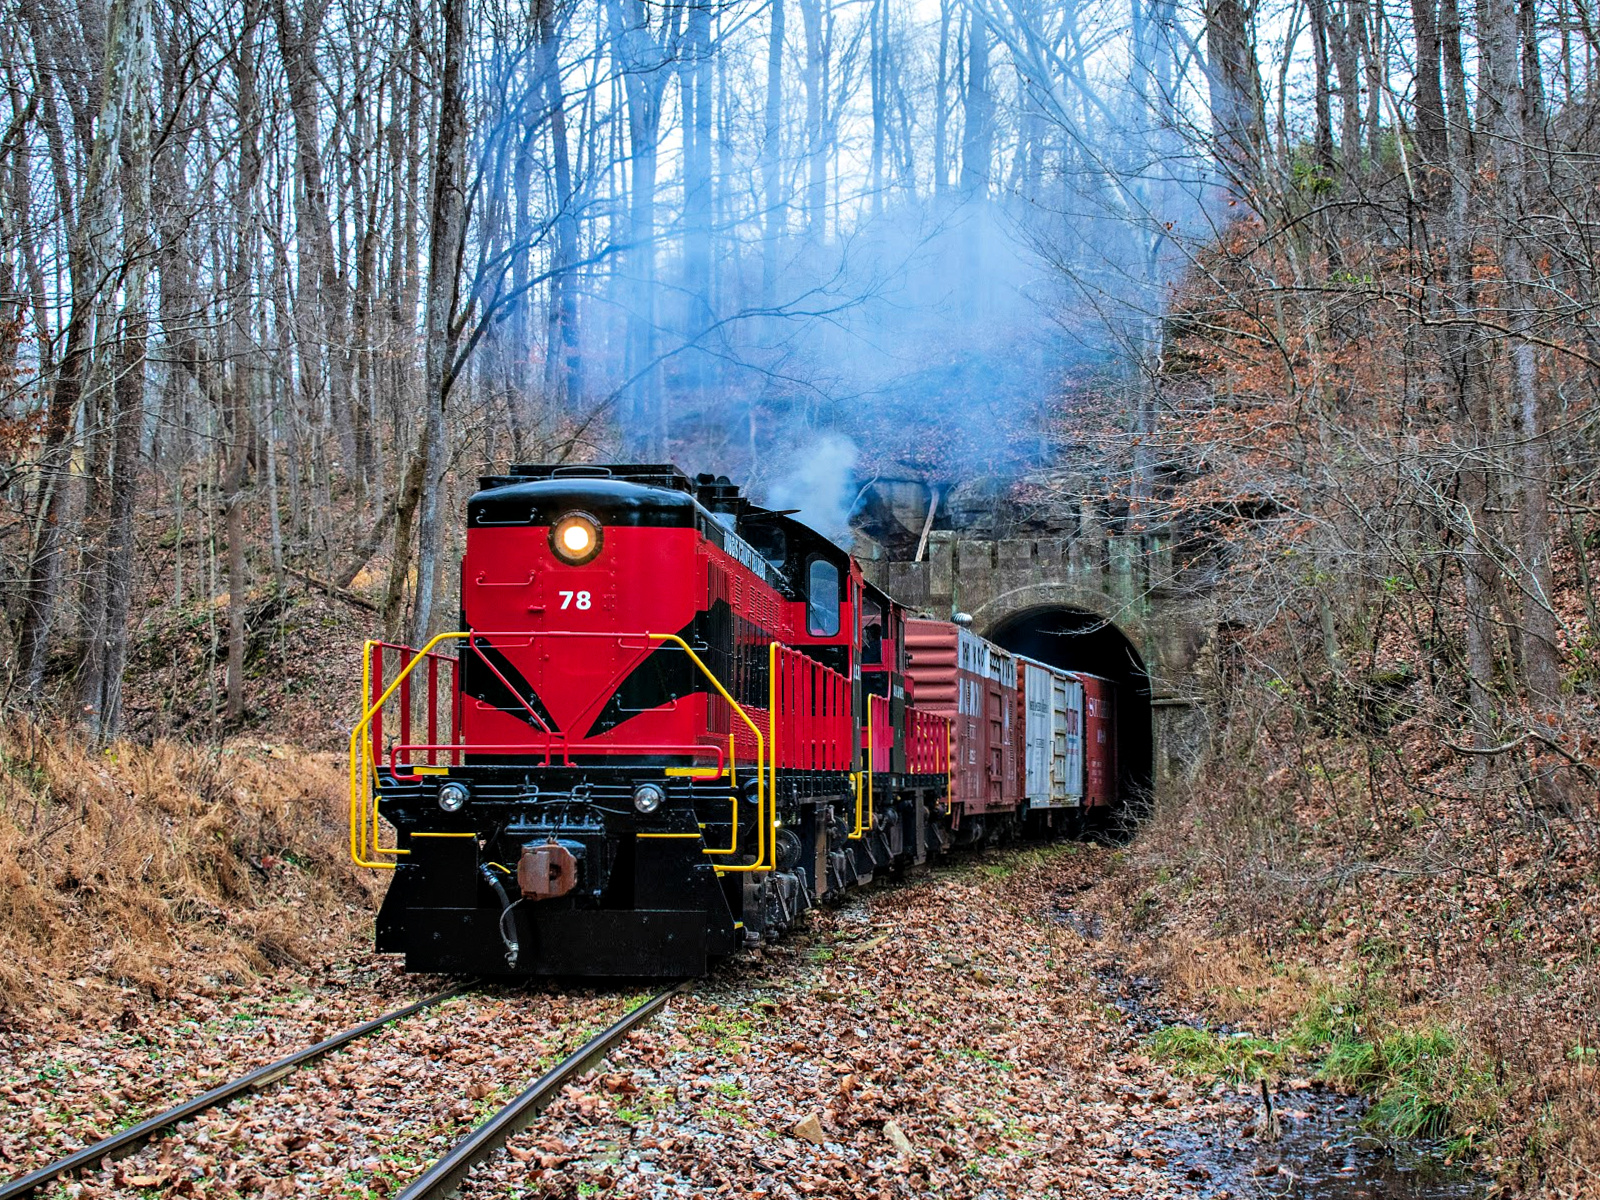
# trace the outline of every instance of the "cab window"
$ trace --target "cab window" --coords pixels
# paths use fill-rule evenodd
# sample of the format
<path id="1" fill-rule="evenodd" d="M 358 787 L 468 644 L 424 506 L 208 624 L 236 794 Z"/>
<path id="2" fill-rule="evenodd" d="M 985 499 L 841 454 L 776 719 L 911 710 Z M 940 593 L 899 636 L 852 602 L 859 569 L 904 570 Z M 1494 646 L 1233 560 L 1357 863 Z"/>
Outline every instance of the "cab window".
<path id="1" fill-rule="evenodd" d="M 808 630 L 811 636 L 830 637 L 838 635 L 840 624 L 840 572 L 834 564 L 822 558 L 813 558 L 809 564 L 807 586 L 808 607 L 807 612 Z"/>
<path id="2" fill-rule="evenodd" d="M 882 665 L 883 619 L 879 606 L 875 601 L 862 597 L 858 604 L 859 619 L 864 623 L 860 639 L 860 643 L 862 647 L 860 661 L 863 666 L 873 666 Z"/>

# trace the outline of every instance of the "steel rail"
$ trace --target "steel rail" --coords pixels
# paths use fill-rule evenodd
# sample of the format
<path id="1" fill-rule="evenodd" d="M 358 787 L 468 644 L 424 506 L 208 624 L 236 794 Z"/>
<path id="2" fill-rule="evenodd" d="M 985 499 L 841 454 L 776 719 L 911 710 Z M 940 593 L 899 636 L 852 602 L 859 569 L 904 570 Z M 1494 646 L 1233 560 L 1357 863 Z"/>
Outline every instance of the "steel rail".
<path id="1" fill-rule="evenodd" d="M 685 980 L 645 1001 L 590 1040 L 491 1116 L 401 1192 L 397 1200 L 441 1200 L 455 1191 L 474 1167 L 522 1130 L 557 1098 L 566 1085 L 597 1065 L 632 1031 L 648 1021 L 691 981 Z"/>
<path id="2" fill-rule="evenodd" d="M 77 1151 L 68 1156 L 0 1186 L 0 1200 L 10 1200 L 30 1194 L 64 1174 L 93 1165 L 103 1159 L 127 1154 L 152 1139 L 158 1132 L 207 1109 L 221 1105 L 249 1091 L 266 1087 L 291 1071 L 401 1019 L 461 994 L 473 985 L 468 984 L 440 992 L 353 1027 L 254 1070 L 236 1080 L 218 1086 L 186 1102 Z"/>

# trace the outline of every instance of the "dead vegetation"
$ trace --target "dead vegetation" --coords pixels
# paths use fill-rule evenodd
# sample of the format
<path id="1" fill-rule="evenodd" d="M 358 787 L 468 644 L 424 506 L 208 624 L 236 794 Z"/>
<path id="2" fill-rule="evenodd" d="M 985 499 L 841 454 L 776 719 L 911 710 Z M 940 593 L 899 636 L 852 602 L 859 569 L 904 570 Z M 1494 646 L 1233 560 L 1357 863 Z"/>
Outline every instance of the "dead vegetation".
<path id="1" fill-rule="evenodd" d="M 0 1014 L 13 1021 L 111 1011 L 126 1003 L 130 990 L 160 999 L 173 991 L 236 983 L 281 966 L 306 963 L 367 938 L 378 882 L 355 870 L 344 854 L 344 776 L 334 757 L 258 742 L 234 741 L 212 748 L 159 740 L 147 746 L 117 741 L 96 754 L 79 739 L 35 724 L 16 723 L 0 728 Z"/>

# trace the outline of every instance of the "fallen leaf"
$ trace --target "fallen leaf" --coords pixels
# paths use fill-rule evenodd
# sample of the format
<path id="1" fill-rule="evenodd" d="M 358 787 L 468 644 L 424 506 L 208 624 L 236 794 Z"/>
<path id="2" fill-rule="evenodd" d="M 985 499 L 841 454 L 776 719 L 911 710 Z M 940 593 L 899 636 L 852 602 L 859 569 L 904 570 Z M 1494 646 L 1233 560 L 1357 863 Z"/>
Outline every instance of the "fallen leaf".
<path id="1" fill-rule="evenodd" d="M 792 1132 L 794 1136 L 820 1146 L 824 1144 L 825 1138 L 819 1115 L 814 1112 L 809 1114 L 795 1125 Z"/>

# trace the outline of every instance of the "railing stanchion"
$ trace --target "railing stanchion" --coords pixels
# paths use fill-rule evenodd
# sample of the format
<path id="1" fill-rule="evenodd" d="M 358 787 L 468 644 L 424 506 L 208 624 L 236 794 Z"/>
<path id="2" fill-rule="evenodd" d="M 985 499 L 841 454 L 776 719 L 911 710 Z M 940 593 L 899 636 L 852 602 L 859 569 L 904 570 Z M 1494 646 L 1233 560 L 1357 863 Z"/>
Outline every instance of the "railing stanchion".
<path id="1" fill-rule="evenodd" d="M 437 751 L 433 747 L 438 741 L 437 721 L 438 709 L 438 658 L 431 654 L 428 658 L 427 716 L 427 737 L 430 747 L 428 751 L 428 764 L 437 765 Z"/>
<path id="2" fill-rule="evenodd" d="M 399 738 L 400 744 L 409 744 L 411 740 L 411 725 L 412 721 L 411 702 L 411 680 L 410 675 L 411 665 L 414 660 L 414 651 L 408 647 L 401 650 L 400 657 L 401 674 L 399 678 L 400 686 L 399 696 L 400 728 Z"/>
<path id="3" fill-rule="evenodd" d="M 375 710 L 370 727 L 371 737 L 375 752 L 381 753 L 383 724 L 380 700 L 384 690 L 384 645 L 380 642 L 373 642 L 371 646 L 372 665 L 371 674 L 371 694 L 367 701 L 368 705 Z"/>

